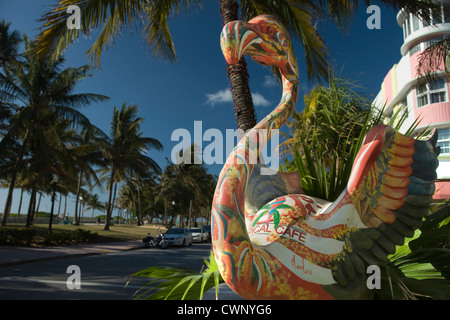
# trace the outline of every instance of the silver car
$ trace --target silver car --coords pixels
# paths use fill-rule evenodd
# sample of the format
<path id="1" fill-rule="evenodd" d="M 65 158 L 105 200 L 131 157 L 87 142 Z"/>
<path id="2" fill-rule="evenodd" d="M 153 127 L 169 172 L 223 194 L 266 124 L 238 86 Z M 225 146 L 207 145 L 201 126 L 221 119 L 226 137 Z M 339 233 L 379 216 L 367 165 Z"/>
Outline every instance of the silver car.
<path id="1" fill-rule="evenodd" d="M 187 244 L 192 245 L 193 241 L 192 234 L 189 229 L 183 228 L 170 228 L 165 234 L 165 240 L 167 241 L 169 245 L 177 245 L 184 246 Z"/>
<path id="2" fill-rule="evenodd" d="M 202 228 L 191 228 L 190 230 L 192 234 L 193 240 L 195 242 L 206 242 L 208 239 L 208 233 Z"/>

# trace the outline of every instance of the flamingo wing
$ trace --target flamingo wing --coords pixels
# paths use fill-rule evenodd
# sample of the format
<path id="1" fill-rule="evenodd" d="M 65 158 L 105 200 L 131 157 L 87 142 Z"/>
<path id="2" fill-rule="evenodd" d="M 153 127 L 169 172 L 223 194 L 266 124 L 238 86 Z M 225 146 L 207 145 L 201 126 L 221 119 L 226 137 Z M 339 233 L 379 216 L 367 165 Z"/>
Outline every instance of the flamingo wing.
<path id="1" fill-rule="evenodd" d="M 405 237 L 412 237 L 416 229 L 421 226 L 422 219 L 427 213 L 435 188 L 436 171 L 440 149 L 436 147 L 437 131 L 427 140 L 417 140 L 399 133 L 390 127 L 379 125 L 373 128 L 367 135 L 355 161 L 347 189 L 347 194 L 351 199 L 361 220 L 368 227 L 355 229 L 347 234 L 343 251 L 332 263 L 333 276 L 340 285 L 347 285 L 356 275 L 365 273 L 367 265 L 375 265 L 380 261 L 386 260 L 387 255 L 395 252 L 395 245 L 403 245 Z"/>

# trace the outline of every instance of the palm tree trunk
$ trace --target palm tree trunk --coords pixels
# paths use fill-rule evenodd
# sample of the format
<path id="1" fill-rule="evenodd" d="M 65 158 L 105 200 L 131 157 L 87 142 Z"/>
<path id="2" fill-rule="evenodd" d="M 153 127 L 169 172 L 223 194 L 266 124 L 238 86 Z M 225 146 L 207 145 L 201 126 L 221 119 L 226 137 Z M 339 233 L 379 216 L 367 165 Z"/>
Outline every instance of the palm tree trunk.
<path id="1" fill-rule="evenodd" d="M 249 76 L 245 59 L 242 57 L 238 65 L 232 67 L 227 64 L 227 74 L 230 80 L 232 97 L 233 99 L 235 115 L 237 123 L 237 128 L 242 130 L 245 132 L 256 125 L 256 119 L 253 102 L 248 80 Z M 224 25 L 232 21 L 238 20 L 238 4 L 236 0 L 221 0 L 219 1 L 222 20 Z"/>
<path id="2" fill-rule="evenodd" d="M 191 199 L 190 202 L 189 215 L 188 220 L 188 224 L 187 226 L 189 230 L 191 226 L 192 210 L 193 202 Z"/>
<path id="3" fill-rule="evenodd" d="M 60 213 L 62 198 L 62 193 L 60 193 L 60 195 L 58 207 L 58 219 L 60 217 Z"/>
<path id="4" fill-rule="evenodd" d="M 112 213 L 114 209 L 116 196 L 117 192 L 117 183 L 118 182 L 114 183 L 114 188 L 112 201 L 111 208 L 111 219 L 112 217 Z"/>
<path id="5" fill-rule="evenodd" d="M 22 145 L 11 175 L 11 180 L 9 188 L 5 205 L 4 214 L 3 214 L 1 226 L 6 226 L 7 220 L 10 214 L 12 203 L 13 192 L 14 192 L 17 175 L 22 164 L 23 157 L 29 140 L 31 136 L 30 130 L 28 129 L 26 133 L 24 141 Z"/>
<path id="6" fill-rule="evenodd" d="M 110 222 L 111 224 L 112 206 L 112 202 L 113 190 L 114 182 L 115 168 L 114 163 L 112 166 L 111 173 L 109 191 L 109 195 L 107 211 L 106 219 L 105 223 L 104 230 L 109 230 Z"/>
<path id="7" fill-rule="evenodd" d="M 63 216 L 64 219 L 66 217 L 67 207 L 67 193 L 65 196 L 64 214 L 64 218 Z"/>
<path id="8" fill-rule="evenodd" d="M 138 226 L 143 225 L 141 202 L 140 198 L 140 194 L 139 185 L 137 187 L 138 199 L 137 204 L 139 209 L 138 218 Z"/>
<path id="9" fill-rule="evenodd" d="M 36 200 L 37 186 L 37 182 L 35 181 L 34 180 L 32 188 L 31 193 L 29 204 L 28 212 L 27 214 L 26 227 L 30 227 L 33 223 L 33 219 L 34 211 Z"/>
<path id="10" fill-rule="evenodd" d="M 22 203 L 23 197 L 24 188 L 21 188 L 21 192 L 19 204 L 18 213 L 18 218 L 20 218 L 21 210 Z"/>
<path id="11" fill-rule="evenodd" d="M 79 225 L 78 212 L 78 206 L 79 198 L 81 191 L 81 184 L 83 173 L 82 169 L 81 171 L 80 169 L 80 173 L 78 182 L 76 198 L 75 209 L 75 215 L 74 219 L 75 225 Z"/>
<path id="12" fill-rule="evenodd" d="M 39 197 L 37 206 L 36 211 L 36 215 L 38 211 L 39 212 L 41 202 L 42 196 L 42 192 L 39 192 Z"/>

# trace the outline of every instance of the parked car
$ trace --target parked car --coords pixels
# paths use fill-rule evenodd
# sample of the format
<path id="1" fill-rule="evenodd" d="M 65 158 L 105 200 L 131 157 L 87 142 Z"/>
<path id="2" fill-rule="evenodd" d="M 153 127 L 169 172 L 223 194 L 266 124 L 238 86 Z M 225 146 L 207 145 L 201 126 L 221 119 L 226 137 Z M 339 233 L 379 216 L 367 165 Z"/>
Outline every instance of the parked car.
<path id="1" fill-rule="evenodd" d="M 211 225 L 205 225 L 201 227 L 203 228 L 203 229 L 207 234 L 208 232 L 208 239 L 210 242 L 211 238 Z"/>
<path id="2" fill-rule="evenodd" d="M 165 234 L 165 238 L 169 245 L 178 245 L 183 246 L 187 244 L 192 245 L 193 241 L 192 237 L 192 233 L 188 229 L 184 228 L 170 228 Z"/>
<path id="3" fill-rule="evenodd" d="M 204 228 L 191 228 L 190 230 L 192 234 L 192 238 L 194 242 L 204 242 L 208 241 L 208 239 L 209 235 L 207 231 L 204 230 Z"/>

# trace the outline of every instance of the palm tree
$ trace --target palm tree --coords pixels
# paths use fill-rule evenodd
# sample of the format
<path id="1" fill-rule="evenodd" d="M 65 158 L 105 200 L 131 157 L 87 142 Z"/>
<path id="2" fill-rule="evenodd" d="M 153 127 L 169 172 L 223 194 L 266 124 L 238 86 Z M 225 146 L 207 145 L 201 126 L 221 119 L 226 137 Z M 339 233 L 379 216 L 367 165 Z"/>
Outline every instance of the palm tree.
<path id="1" fill-rule="evenodd" d="M 76 83 L 89 76 L 87 66 L 76 68 L 70 67 L 62 70 L 62 65 L 65 60 L 61 57 L 50 64 L 38 58 L 35 54 L 35 43 L 24 36 L 25 50 L 20 59 L 5 66 L 5 72 L 0 73 L 0 101 L 13 105 L 15 111 L 11 118 L 5 134 L 0 143 L 0 150 L 5 150 L 11 146 L 11 141 L 19 142 L 14 159 L 14 164 L 11 169 L 10 178 L 10 183 L 1 225 L 5 225 L 11 209 L 13 191 L 15 187 L 17 175 L 23 164 L 23 159 L 29 148 L 30 143 L 33 139 L 37 143 L 37 135 L 43 134 L 42 129 L 48 128 L 52 124 L 51 120 L 63 119 L 72 127 L 76 125 L 84 126 L 89 125 L 89 120 L 76 109 L 94 102 L 106 100 L 107 96 L 89 93 L 73 93 Z"/>
<path id="2" fill-rule="evenodd" d="M 15 31 L 9 31 L 10 24 L 5 21 L 6 20 L 1 20 L 0 23 L 0 68 L 4 68 L 8 64 L 15 60 L 18 54 L 18 46 L 23 41 L 18 31 L 14 30 Z"/>
<path id="3" fill-rule="evenodd" d="M 214 175 L 208 173 L 204 165 L 200 164 L 195 164 L 194 158 L 196 154 L 197 147 L 194 143 L 189 149 L 180 151 L 179 160 L 184 159 L 177 164 L 172 165 L 174 177 L 172 178 L 176 181 L 176 185 L 181 188 L 185 188 L 186 190 L 185 194 L 189 195 L 189 208 L 188 227 L 190 227 L 191 218 L 193 214 L 193 211 L 199 211 L 201 207 L 210 208 L 212 196 L 215 188 L 216 178 Z M 189 160 L 189 162 L 185 164 L 184 160 Z M 188 155 L 182 154 L 189 151 Z"/>
<path id="4" fill-rule="evenodd" d="M 88 210 L 91 209 L 91 216 L 93 219 L 94 215 L 94 211 L 97 210 L 105 210 L 104 202 L 100 201 L 98 194 L 94 194 L 88 193 L 87 196 L 86 202 L 88 206 L 86 209 Z"/>
<path id="5" fill-rule="evenodd" d="M 74 157 L 73 163 L 75 163 L 77 167 L 78 182 L 77 185 L 75 208 L 75 224 L 79 224 L 78 205 L 78 201 L 80 197 L 80 193 L 84 182 L 90 183 L 93 178 L 95 185 L 101 185 L 101 181 L 98 178 L 94 167 L 105 167 L 106 165 L 103 153 L 103 148 L 107 142 L 108 138 L 106 134 L 96 127 L 91 125 L 82 130 L 79 136 L 79 144 L 73 149 Z M 89 188 L 93 188 L 92 183 Z"/>
<path id="6" fill-rule="evenodd" d="M 142 24 L 144 37 L 153 54 L 161 58 L 176 61 L 176 55 L 168 24 L 168 18 L 177 14 L 181 11 L 193 7 L 200 6 L 201 1 L 176 0 L 166 1 L 133 1 L 127 2 L 103 0 L 96 1 L 72 0 L 61 0 L 52 10 L 44 14 L 41 20 L 44 24 L 38 51 L 41 55 L 50 55 L 54 60 L 82 33 L 87 36 L 92 30 L 101 26 L 101 30 L 96 40 L 88 51 L 92 63 L 100 66 L 100 57 L 102 50 L 112 44 L 114 39 L 125 27 Z M 239 3 L 241 7 L 241 19 L 246 20 L 261 14 L 273 14 L 288 27 L 294 38 L 300 41 L 304 48 L 308 74 L 308 78 L 326 78 L 328 74 L 328 55 L 326 46 L 316 27 L 320 20 L 329 17 L 340 27 L 344 26 L 358 7 L 359 0 L 262 0 L 258 1 L 242 0 L 219 0 L 220 10 L 223 24 L 239 19 Z M 253 127 L 257 123 L 248 80 L 248 74 L 245 60 L 243 58 L 237 67 L 227 66 L 227 73 L 230 79 L 231 89 L 238 129 L 245 131 Z M 429 10 L 422 10 L 432 7 L 432 0 L 417 1 L 413 0 L 380 0 L 378 1 L 396 9 L 404 7 L 407 12 L 421 12 L 425 20 L 430 20 Z M 81 13 L 81 30 L 66 28 L 67 8 L 71 5 L 79 6 Z M 367 5 L 374 1 L 368 0 L 362 1 Z"/>
<path id="7" fill-rule="evenodd" d="M 145 155 L 144 152 L 151 148 L 158 150 L 162 149 L 161 143 L 156 139 L 147 137 L 143 137 L 140 131 L 140 125 L 144 119 L 138 117 L 138 105 L 127 105 L 124 103 L 119 111 L 115 106 L 111 126 L 110 142 L 104 149 L 105 156 L 109 164 L 109 186 L 109 194 L 106 223 L 104 229 L 108 230 L 111 223 L 111 218 L 113 206 L 113 190 L 118 182 L 126 180 L 130 178 L 130 173 L 137 173 L 142 176 L 160 172 L 160 167 L 153 159 Z"/>

